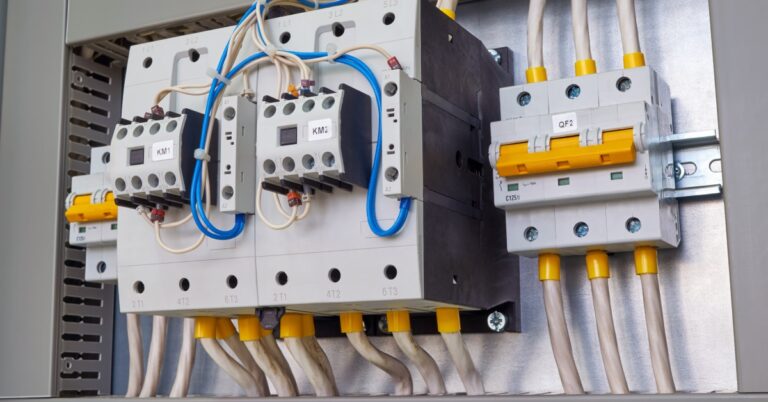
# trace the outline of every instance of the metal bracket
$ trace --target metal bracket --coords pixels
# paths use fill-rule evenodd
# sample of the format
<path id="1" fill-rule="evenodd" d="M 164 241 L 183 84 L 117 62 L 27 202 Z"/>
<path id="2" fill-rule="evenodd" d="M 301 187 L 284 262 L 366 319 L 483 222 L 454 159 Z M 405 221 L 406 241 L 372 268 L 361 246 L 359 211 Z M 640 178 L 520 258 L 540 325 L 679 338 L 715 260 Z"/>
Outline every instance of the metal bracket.
<path id="1" fill-rule="evenodd" d="M 665 190 L 663 194 L 664 198 L 683 198 L 721 195 L 723 187 L 721 155 L 718 134 L 716 130 L 710 130 L 670 135 L 665 141 L 673 146 L 674 158 L 674 164 L 667 167 L 668 171 L 675 177 L 676 186 L 675 190 Z"/>

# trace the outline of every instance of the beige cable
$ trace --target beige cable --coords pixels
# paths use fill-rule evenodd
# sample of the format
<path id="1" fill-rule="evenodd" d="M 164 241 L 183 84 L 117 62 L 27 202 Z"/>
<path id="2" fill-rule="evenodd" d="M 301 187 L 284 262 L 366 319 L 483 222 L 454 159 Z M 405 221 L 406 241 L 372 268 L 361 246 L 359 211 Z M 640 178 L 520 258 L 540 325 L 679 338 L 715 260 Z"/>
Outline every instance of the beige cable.
<path id="1" fill-rule="evenodd" d="M 170 398 L 182 398 L 187 396 L 196 352 L 196 341 L 194 337 L 195 327 L 195 318 L 184 318 L 182 330 L 182 342 L 175 379 L 169 395 Z"/>
<path id="2" fill-rule="evenodd" d="M 543 280 L 542 285 L 544 303 L 548 326 L 549 334 L 555 360 L 563 387 L 566 394 L 584 394 L 584 389 L 575 362 L 570 338 L 565 317 L 562 295 L 561 284 L 559 280 Z"/>
<path id="3" fill-rule="evenodd" d="M 267 352 L 271 357 L 280 367 L 282 375 L 289 379 L 293 388 L 298 389 L 295 377 L 288 362 L 278 344 L 274 336 L 271 331 L 262 335 L 261 342 Z"/>
<path id="4" fill-rule="evenodd" d="M 447 392 L 444 380 L 434 359 L 423 349 L 417 344 L 410 331 L 405 332 L 393 332 L 393 336 L 397 344 L 400 349 L 416 367 L 426 384 L 430 395 L 445 395 Z"/>
<path id="5" fill-rule="evenodd" d="M 401 361 L 390 355 L 381 351 L 371 344 L 367 336 L 362 332 L 350 332 L 345 334 L 355 350 L 364 358 L 372 364 L 391 376 L 395 386 L 395 395 L 400 396 L 413 395 L 413 389 L 412 378 L 407 368 Z"/>
<path id="6" fill-rule="evenodd" d="M 546 4 L 546 0 L 531 0 L 529 6 L 527 29 L 527 47 L 528 67 L 535 67 L 544 66 L 543 45 L 543 22 L 544 12 Z"/>
<path id="7" fill-rule="evenodd" d="M 481 376 L 477 370 L 460 332 L 455 332 L 451 333 L 445 332 L 441 334 L 448 351 L 464 385 L 467 395 L 471 396 L 484 395 L 485 391 Z"/>
<path id="8" fill-rule="evenodd" d="M 603 363 L 611 392 L 614 394 L 627 394 L 629 391 L 620 356 L 616 336 L 611 306 L 608 282 L 608 278 L 595 278 L 590 280 L 598 335 Z"/>
<path id="9" fill-rule="evenodd" d="M 335 377 L 329 360 L 326 354 L 320 345 L 317 339 L 313 334 L 302 338 L 309 352 L 312 356 L 321 366 L 326 375 L 333 385 L 337 395 L 338 393 Z"/>
<path id="10" fill-rule="evenodd" d="M 156 315 L 153 318 L 152 333 L 145 377 L 139 396 L 141 398 L 153 397 L 157 395 L 157 391 L 159 384 L 163 366 L 166 343 L 168 317 Z"/>
<path id="11" fill-rule="evenodd" d="M 616 3 L 623 50 L 624 54 L 640 53 L 641 51 L 639 40 L 638 30 L 634 0 L 617 0 Z"/>
<path id="12" fill-rule="evenodd" d="M 651 361 L 658 393 L 666 394 L 675 393 L 675 386 L 672 374 L 665 330 L 658 277 L 658 263 L 657 248 L 648 246 L 639 246 L 634 251 L 636 274 L 641 278 L 646 325 L 648 336 Z"/>
<path id="13" fill-rule="evenodd" d="M 126 393 L 126 398 L 138 397 L 141 390 L 143 377 L 143 349 L 141 335 L 141 327 L 139 314 L 131 313 L 126 313 L 126 322 L 128 343 L 129 361 L 129 374 L 128 385 Z"/>
<path id="14" fill-rule="evenodd" d="M 298 396 L 298 390 L 294 379 L 290 371 L 286 373 L 280 363 L 270 352 L 263 342 L 254 340 L 255 341 L 245 341 L 245 345 L 253 358 L 269 379 L 277 391 L 278 396 L 283 397 L 293 397 Z"/>
<path id="15" fill-rule="evenodd" d="M 262 397 L 267 395 L 262 393 L 256 382 L 250 373 L 242 366 L 238 363 L 228 354 L 217 340 L 213 338 L 201 338 L 200 342 L 206 352 L 216 364 L 235 380 L 245 392 L 246 396 L 251 397 Z"/>
<path id="16" fill-rule="evenodd" d="M 335 385 L 328 376 L 322 365 L 309 350 L 305 341 L 299 337 L 293 337 L 289 338 L 285 338 L 284 342 L 293 358 L 302 369 L 313 387 L 318 397 L 327 397 L 338 396 L 338 392 Z"/>
<path id="17" fill-rule="evenodd" d="M 592 60 L 588 18 L 588 13 L 587 0 L 571 0 L 573 35 L 575 46 L 576 60 Z"/>
<path id="18" fill-rule="evenodd" d="M 670 360 L 667 343 L 659 287 L 658 274 L 645 274 L 640 276 L 642 287 L 644 306 L 651 358 L 652 365 L 658 393 L 667 394 L 675 393 L 676 391 L 671 369 Z"/>
<path id="19" fill-rule="evenodd" d="M 270 392 L 265 374 L 259 366 L 245 344 L 239 339 L 239 335 L 237 333 L 221 339 L 229 348 L 240 363 L 250 374 L 252 376 L 257 387 L 260 395 L 269 396 Z"/>

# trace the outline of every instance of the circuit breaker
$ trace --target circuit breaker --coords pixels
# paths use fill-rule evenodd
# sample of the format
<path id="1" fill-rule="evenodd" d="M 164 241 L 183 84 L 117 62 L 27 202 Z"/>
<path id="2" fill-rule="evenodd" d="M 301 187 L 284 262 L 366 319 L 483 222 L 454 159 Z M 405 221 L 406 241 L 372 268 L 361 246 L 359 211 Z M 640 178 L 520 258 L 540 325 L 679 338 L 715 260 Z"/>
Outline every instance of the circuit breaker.
<path id="1" fill-rule="evenodd" d="M 176 314 L 236 314 L 262 307 L 284 307 L 291 311 L 333 314 L 350 309 L 374 313 L 397 307 L 426 312 L 447 304 L 475 310 L 518 300 L 517 260 L 505 252 L 503 213 L 495 208 L 486 151 L 490 143 L 490 122 L 498 119 L 498 90 L 512 83 L 512 75 L 490 56 L 487 47 L 427 1 L 399 2 L 364 1 L 333 8 L 333 14 L 314 11 L 265 20 L 270 41 L 290 49 L 327 54 L 361 44 L 378 45 L 397 57 L 402 70 L 392 69 L 385 58 L 369 49 L 350 53 L 369 66 L 381 94 L 381 117 L 370 79 L 341 62 L 313 64 L 313 93 L 275 95 L 276 71 L 268 62 L 250 70 L 248 78 L 255 93 L 246 102 L 238 90 L 226 88 L 218 116 L 220 153 L 218 184 L 211 191 L 219 196 L 218 206 L 209 213 L 214 224 L 232 225 L 234 213 L 245 214 L 245 229 L 239 237 L 224 241 L 206 238 L 198 248 L 186 254 L 167 253 L 153 238 L 151 225 L 133 211 L 121 214 L 118 254 L 122 311 Z M 153 107 L 154 93 L 173 85 L 211 83 L 210 71 L 233 29 L 224 28 L 133 46 L 128 59 L 122 116 L 141 116 Z M 273 194 L 300 192 L 312 206 L 305 218 L 277 231 L 252 214 L 252 190 L 265 190 L 255 201 L 265 217 L 283 218 Z M 402 199 L 409 198 L 408 219 L 396 234 L 384 237 L 372 231 L 368 212 L 369 190 L 376 205 L 374 215 L 383 228 L 394 224 Z M 160 105 L 167 112 L 178 113 L 185 109 L 201 114 L 205 109 L 205 98 L 171 93 Z M 199 233 L 192 221 L 175 228 L 159 230 L 163 241 L 178 247 L 193 244 Z M 166 212 L 166 221 L 181 220 L 189 213 L 186 206 Z M 370 186 L 377 144 L 381 157 L 375 188 Z M 248 113 L 235 112 L 228 121 L 228 107 L 248 108 Z M 248 40 L 240 54 L 257 53 Z M 377 141 L 378 118 L 382 119 L 382 144 Z M 466 78 L 456 83 L 456 73 Z"/>
<path id="2" fill-rule="evenodd" d="M 673 151 L 667 139 L 672 133 L 670 89 L 653 69 L 647 67 L 635 68 L 504 88 L 500 93 L 502 121 L 492 124 L 493 141 L 489 152 L 494 171 L 494 203 L 506 211 L 507 247 L 511 253 L 534 256 L 543 250 L 565 254 L 582 254 L 591 249 L 598 248 L 613 252 L 633 250 L 636 245 L 651 245 L 659 247 L 676 247 L 680 241 L 677 201 L 665 197 L 664 192 L 675 188 Z"/>
<path id="3" fill-rule="evenodd" d="M 115 283 L 117 279 L 117 265 L 116 246 L 118 226 L 118 208 L 115 202 L 115 196 L 105 171 L 111 160 L 110 147 L 93 147 L 91 151 L 90 173 L 88 175 L 76 176 L 72 178 L 71 191 L 65 201 L 65 217 L 69 223 L 69 244 L 86 248 L 85 280 L 93 282 Z"/>

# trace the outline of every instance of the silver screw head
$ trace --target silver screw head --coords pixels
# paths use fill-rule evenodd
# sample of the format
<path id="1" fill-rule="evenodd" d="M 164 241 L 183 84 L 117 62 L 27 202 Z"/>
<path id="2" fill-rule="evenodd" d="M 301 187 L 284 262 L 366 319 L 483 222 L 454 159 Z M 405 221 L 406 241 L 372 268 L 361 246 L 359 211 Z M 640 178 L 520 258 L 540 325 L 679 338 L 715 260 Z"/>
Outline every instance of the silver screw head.
<path id="1" fill-rule="evenodd" d="M 497 311 L 493 311 L 488 315 L 487 320 L 487 324 L 490 330 L 494 332 L 499 333 L 504 332 L 507 325 L 507 317 L 502 313 Z"/>

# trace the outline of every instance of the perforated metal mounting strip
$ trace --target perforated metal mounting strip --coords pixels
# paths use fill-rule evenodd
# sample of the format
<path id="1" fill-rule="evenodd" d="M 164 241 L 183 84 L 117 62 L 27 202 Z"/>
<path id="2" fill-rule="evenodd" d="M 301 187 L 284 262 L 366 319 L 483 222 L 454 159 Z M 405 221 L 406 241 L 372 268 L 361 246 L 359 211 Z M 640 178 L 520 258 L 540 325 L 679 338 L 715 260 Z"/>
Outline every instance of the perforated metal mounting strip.
<path id="1" fill-rule="evenodd" d="M 56 391 L 59 396 L 109 395 L 111 391 L 114 286 L 84 281 L 85 249 L 68 244 L 68 226 L 63 219 L 62 252 L 59 319 L 56 341 L 58 345 L 55 358 L 58 363 Z M 108 144 L 121 109 L 122 69 L 106 67 L 71 52 L 70 57 L 69 72 L 70 80 L 65 143 L 65 182 L 63 198 L 70 190 L 71 177 L 89 173 L 90 147 Z"/>

